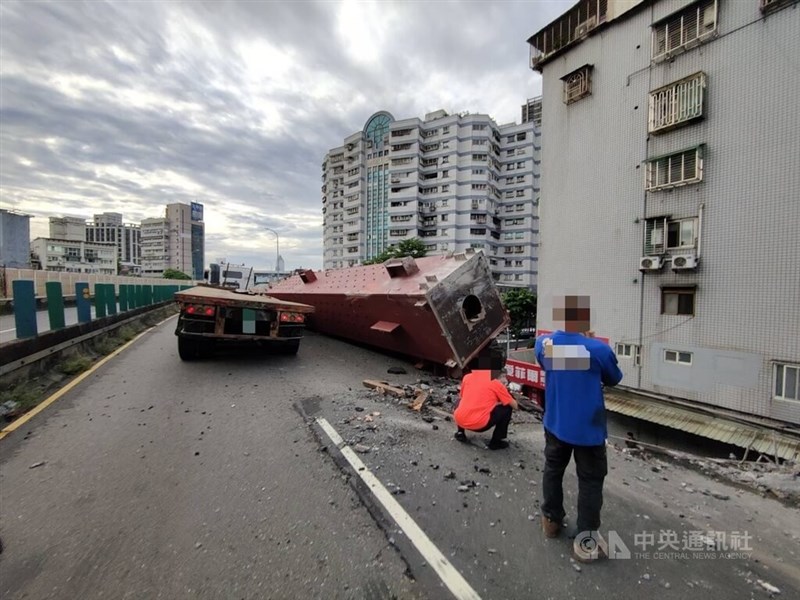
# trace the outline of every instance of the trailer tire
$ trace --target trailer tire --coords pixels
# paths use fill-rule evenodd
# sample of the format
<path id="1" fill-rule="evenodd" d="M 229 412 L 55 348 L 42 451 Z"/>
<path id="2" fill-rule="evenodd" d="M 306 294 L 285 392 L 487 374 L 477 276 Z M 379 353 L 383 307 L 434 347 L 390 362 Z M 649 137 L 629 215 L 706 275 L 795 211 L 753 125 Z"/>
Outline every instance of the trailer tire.
<path id="1" fill-rule="evenodd" d="M 197 359 L 200 354 L 198 345 L 196 341 L 185 338 L 186 337 L 178 336 L 178 354 L 182 361 L 189 361 Z"/>
<path id="2" fill-rule="evenodd" d="M 295 340 L 290 340 L 282 343 L 280 350 L 282 354 L 289 355 L 297 355 L 299 348 L 300 342 L 299 338 Z"/>

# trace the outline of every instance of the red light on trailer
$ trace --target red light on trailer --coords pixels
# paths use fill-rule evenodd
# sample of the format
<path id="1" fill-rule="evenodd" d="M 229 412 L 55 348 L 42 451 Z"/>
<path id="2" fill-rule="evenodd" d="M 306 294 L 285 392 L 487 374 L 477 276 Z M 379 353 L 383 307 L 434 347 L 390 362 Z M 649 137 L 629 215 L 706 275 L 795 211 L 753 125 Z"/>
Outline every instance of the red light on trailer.
<path id="1" fill-rule="evenodd" d="M 214 314 L 214 310 L 213 307 L 207 307 L 205 310 L 205 314 L 208 316 L 212 316 Z"/>
<path id="2" fill-rule="evenodd" d="M 195 311 L 195 307 L 193 306 L 189 306 L 186 308 L 186 312 L 189 314 L 193 314 Z"/>
<path id="3" fill-rule="evenodd" d="M 281 313 L 280 316 L 280 321 L 283 322 L 288 322 L 290 319 L 290 314 L 288 313 Z"/>
<path id="4" fill-rule="evenodd" d="M 304 322 L 305 318 L 306 317 L 302 314 L 298 313 L 294 315 L 294 320 L 296 323 L 300 323 Z"/>

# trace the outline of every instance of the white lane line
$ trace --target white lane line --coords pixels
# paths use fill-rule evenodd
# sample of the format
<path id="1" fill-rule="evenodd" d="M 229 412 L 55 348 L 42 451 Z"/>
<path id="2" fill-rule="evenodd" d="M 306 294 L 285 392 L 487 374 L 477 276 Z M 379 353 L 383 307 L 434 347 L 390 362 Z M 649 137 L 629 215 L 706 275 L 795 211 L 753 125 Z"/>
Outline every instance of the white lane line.
<path id="1" fill-rule="evenodd" d="M 379 501 L 427 562 L 439 576 L 443 583 L 458 600 L 480 600 L 480 596 L 476 592 L 453 566 L 377 478 L 368 470 L 366 466 L 350 447 L 344 444 L 344 440 L 325 418 L 317 418 L 316 422 L 339 449 L 358 475 L 370 489 L 375 497 Z"/>

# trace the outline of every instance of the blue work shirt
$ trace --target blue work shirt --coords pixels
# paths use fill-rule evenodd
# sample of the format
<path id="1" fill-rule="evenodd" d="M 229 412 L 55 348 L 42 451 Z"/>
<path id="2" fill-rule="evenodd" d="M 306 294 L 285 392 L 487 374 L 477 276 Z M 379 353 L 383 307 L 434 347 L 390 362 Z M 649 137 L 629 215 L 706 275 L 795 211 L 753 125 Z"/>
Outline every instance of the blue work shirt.
<path id="1" fill-rule="evenodd" d="M 539 336 L 535 344 L 535 353 L 537 361 L 546 374 L 545 389 L 545 409 L 543 421 L 545 429 L 564 442 L 582 446 L 604 445 L 607 435 L 605 408 L 601 385 L 614 386 L 622 380 L 623 375 L 618 366 L 617 359 L 612 349 L 603 341 L 575 333 L 560 331 Z M 552 343 L 552 357 L 545 356 L 545 348 Z"/>

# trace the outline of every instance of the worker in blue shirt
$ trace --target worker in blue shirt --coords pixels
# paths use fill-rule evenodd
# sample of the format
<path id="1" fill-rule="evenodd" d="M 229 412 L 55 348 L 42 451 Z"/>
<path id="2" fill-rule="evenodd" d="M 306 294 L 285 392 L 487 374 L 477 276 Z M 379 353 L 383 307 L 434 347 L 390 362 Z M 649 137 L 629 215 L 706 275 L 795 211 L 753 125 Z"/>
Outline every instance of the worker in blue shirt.
<path id="1" fill-rule="evenodd" d="M 623 377 L 612 349 L 605 343 L 594 338 L 590 328 L 590 309 L 588 296 L 564 296 L 553 299 L 553 320 L 564 328 L 538 337 L 534 347 L 537 361 L 545 372 L 545 408 L 543 420 L 545 436 L 545 465 L 543 479 L 542 527 L 546 537 L 556 537 L 560 532 L 565 514 L 563 503 L 563 475 L 573 453 L 579 485 L 577 515 L 577 532 L 597 532 L 600 525 L 600 513 L 603 502 L 603 484 L 607 471 L 606 440 L 607 434 L 605 409 L 602 386 L 615 386 Z M 585 560 L 587 556 L 576 551 L 581 540 L 575 539 L 576 557 Z M 599 557 L 596 551 L 591 558 Z"/>

